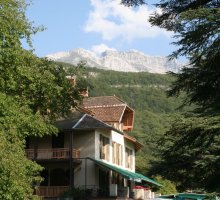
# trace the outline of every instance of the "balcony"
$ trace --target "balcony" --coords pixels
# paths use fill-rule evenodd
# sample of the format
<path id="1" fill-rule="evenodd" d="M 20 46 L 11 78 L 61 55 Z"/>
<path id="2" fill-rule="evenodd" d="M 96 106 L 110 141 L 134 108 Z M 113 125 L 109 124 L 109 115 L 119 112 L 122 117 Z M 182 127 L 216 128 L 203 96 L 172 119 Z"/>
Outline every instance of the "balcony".
<path id="1" fill-rule="evenodd" d="M 68 187 L 70 186 L 39 186 L 36 190 L 36 195 L 41 197 L 52 198 L 57 197 L 61 195 L 70 188 Z"/>
<path id="2" fill-rule="evenodd" d="M 28 159 L 37 160 L 42 160 L 59 159 L 66 159 L 70 158 L 70 152 L 69 148 L 52 148 L 50 149 L 26 149 L 26 155 Z M 80 151 L 75 149 L 72 149 L 72 158 L 76 159 L 80 158 Z"/>

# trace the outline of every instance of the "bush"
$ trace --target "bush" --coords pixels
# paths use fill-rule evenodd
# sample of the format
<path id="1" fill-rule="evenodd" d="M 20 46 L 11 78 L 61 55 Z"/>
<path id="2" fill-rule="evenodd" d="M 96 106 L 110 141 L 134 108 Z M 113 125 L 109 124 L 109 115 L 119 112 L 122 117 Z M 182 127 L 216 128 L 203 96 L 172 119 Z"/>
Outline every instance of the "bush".
<path id="1" fill-rule="evenodd" d="M 166 179 L 159 175 L 158 175 L 154 177 L 154 180 L 158 182 L 164 186 L 162 187 L 160 187 L 159 190 L 155 191 L 158 193 L 163 194 L 161 195 L 172 194 L 176 194 L 177 192 L 176 185 L 172 182 L 170 180 Z"/>

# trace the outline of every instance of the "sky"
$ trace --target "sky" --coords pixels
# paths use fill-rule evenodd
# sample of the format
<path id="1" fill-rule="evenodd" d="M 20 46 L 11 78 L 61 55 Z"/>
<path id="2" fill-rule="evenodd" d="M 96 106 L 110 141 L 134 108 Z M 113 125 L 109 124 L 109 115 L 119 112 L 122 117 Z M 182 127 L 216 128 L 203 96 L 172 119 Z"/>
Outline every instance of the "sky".
<path id="1" fill-rule="evenodd" d="M 131 8 L 126 7 L 120 4 L 120 0 L 32 0 L 32 4 L 28 8 L 26 14 L 28 19 L 34 23 L 33 26 L 44 26 L 45 30 L 36 34 L 32 37 L 35 54 L 41 57 L 53 53 L 73 50 L 77 48 L 82 48 L 93 51 L 98 55 L 104 51 L 109 49 L 121 51 L 137 50 L 148 55 L 167 56 L 175 49 L 175 46 L 169 44 L 175 40 L 172 37 L 173 33 L 157 27 L 152 27 L 148 20 L 150 15 L 155 11 L 160 12 L 152 4 L 158 2 L 155 0 L 148 0 L 148 5 Z"/>

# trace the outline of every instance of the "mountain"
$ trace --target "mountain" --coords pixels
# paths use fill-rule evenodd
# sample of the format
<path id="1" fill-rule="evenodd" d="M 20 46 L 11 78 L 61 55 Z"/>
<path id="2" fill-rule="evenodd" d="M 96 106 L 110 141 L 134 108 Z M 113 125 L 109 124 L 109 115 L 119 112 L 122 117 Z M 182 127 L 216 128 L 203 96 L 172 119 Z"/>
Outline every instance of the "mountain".
<path id="1" fill-rule="evenodd" d="M 110 50 L 105 51 L 99 56 L 93 52 L 80 48 L 70 51 L 64 52 L 60 52 L 53 54 L 47 55 L 46 57 L 52 60 L 56 61 L 63 62 L 75 65 L 81 61 L 86 61 L 89 67 L 95 67 L 101 69 L 118 71 L 127 72 L 146 72 L 163 74 L 167 72 L 167 71 L 171 71 L 177 73 L 179 72 L 183 64 L 182 64 L 176 60 L 170 60 L 166 57 L 145 55 L 144 53 L 135 50 L 131 50 L 127 52 L 122 52 Z"/>

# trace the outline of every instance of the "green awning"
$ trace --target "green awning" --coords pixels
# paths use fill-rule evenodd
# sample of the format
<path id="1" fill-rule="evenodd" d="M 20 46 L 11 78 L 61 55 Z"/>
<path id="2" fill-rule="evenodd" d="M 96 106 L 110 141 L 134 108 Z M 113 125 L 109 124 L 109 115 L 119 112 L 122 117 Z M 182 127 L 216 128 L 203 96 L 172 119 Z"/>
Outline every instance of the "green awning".
<path id="1" fill-rule="evenodd" d="M 162 186 L 162 185 L 151 179 L 141 174 L 132 172 L 127 170 L 125 170 L 121 168 L 107 163 L 100 160 L 98 160 L 91 158 L 87 158 L 93 161 L 98 165 L 102 167 L 107 168 L 115 172 L 120 174 L 125 178 L 129 180 L 131 180 L 137 182 L 147 181 L 148 182 L 154 184 L 158 186 Z"/>
<path id="2" fill-rule="evenodd" d="M 87 158 L 93 161 L 98 165 L 102 167 L 107 168 L 117 173 L 122 175 L 125 178 L 129 180 L 131 180 L 137 182 L 141 182 L 141 178 L 134 173 L 127 170 L 125 170 L 119 167 L 117 167 L 113 165 L 107 163 L 100 160 L 98 160 L 91 158 Z"/>
<path id="3" fill-rule="evenodd" d="M 143 175 L 139 173 L 134 173 L 142 179 L 142 180 L 156 185 L 160 187 L 162 187 L 164 186 L 159 183 Z"/>

